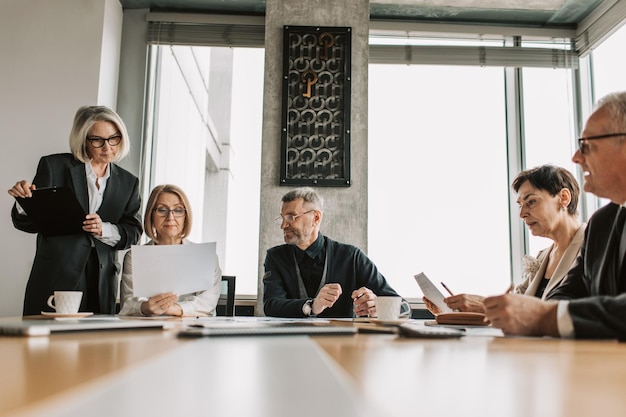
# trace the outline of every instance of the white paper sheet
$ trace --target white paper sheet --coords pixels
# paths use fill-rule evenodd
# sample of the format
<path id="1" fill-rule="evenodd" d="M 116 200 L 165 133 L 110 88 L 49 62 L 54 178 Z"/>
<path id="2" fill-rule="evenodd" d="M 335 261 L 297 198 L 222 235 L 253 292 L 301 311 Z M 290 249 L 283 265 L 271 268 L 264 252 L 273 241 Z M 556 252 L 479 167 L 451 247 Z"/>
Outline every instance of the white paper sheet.
<path id="1" fill-rule="evenodd" d="M 445 298 L 443 294 L 439 291 L 428 277 L 423 273 L 415 274 L 414 277 L 421 289 L 424 295 L 427 299 L 438 307 L 441 313 L 453 312 L 452 311 L 443 300 Z"/>
<path id="2" fill-rule="evenodd" d="M 216 251 L 216 242 L 180 245 L 140 245 L 132 246 L 133 276 L 133 292 L 135 297 L 148 297 L 167 292 L 173 292 L 181 295 L 206 290 L 215 285 Z"/>

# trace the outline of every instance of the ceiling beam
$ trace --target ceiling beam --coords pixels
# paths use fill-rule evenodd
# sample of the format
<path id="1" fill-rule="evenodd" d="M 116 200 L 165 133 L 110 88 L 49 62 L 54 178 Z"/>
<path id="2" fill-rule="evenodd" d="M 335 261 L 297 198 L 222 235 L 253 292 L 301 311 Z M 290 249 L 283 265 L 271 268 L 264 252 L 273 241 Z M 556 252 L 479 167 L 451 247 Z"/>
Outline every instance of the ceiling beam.
<path id="1" fill-rule="evenodd" d="M 582 21 L 578 27 L 575 39 L 575 45 L 577 53 L 580 57 L 584 57 L 607 38 L 620 28 L 626 21 L 626 0 L 605 0 L 596 8 Z"/>

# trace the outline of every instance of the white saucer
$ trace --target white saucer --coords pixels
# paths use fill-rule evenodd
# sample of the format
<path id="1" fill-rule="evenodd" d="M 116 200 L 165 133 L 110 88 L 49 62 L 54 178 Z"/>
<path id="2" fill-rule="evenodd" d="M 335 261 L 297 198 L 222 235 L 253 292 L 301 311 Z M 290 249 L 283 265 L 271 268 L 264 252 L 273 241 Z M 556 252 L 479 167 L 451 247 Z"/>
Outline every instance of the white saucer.
<path id="1" fill-rule="evenodd" d="M 82 312 L 70 314 L 66 314 L 51 312 L 46 312 L 42 311 L 41 314 L 45 316 L 56 318 L 80 318 L 87 317 L 93 315 L 93 313 L 91 312 Z"/>

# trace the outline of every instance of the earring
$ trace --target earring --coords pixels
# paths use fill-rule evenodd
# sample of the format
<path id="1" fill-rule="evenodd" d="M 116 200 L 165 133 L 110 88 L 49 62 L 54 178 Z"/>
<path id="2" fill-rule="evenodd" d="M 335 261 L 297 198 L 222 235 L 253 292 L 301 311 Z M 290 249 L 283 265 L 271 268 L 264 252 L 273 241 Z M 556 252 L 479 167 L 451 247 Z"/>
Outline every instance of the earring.
<path id="1" fill-rule="evenodd" d="M 566 209 L 565 205 L 564 207 L 563 205 L 561 208 L 561 211 L 565 211 Z"/>

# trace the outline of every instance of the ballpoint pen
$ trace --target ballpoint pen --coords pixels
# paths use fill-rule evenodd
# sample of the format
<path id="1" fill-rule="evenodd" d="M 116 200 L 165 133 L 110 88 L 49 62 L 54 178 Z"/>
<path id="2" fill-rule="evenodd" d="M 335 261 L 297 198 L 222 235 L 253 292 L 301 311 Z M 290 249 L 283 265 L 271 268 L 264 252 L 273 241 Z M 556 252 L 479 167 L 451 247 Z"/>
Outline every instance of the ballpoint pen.
<path id="1" fill-rule="evenodd" d="M 451 295 L 449 296 L 454 296 L 454 295 L 448 287 L 442 282 L 441 283 L 441 284 L 446 291 Z"/>

